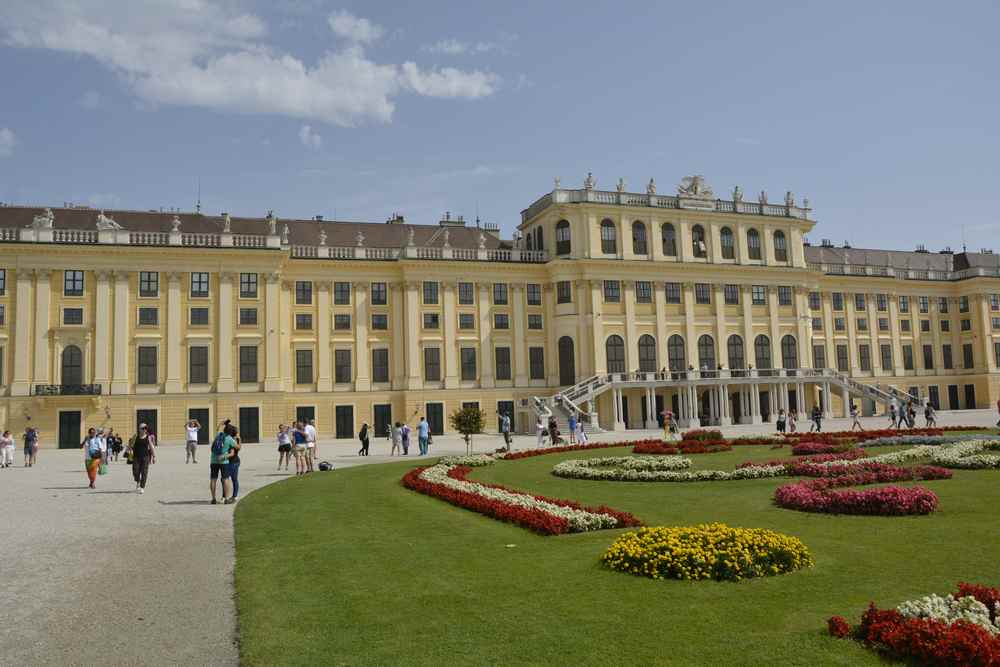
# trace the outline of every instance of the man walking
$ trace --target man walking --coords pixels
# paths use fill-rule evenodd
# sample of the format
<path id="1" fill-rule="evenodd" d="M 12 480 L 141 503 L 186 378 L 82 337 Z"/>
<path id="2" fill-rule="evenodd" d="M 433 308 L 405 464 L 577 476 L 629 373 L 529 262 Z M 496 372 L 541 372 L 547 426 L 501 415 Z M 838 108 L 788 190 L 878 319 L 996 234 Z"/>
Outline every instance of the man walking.
<path id="1" fill-rule="evenodd" d="M 192 419 L 187 422 L 185 427 L 186 431 L 186 463 L 192 463 L 197 464 L 196 456 L 197 452 L 198 436 L 201 426 L 197 419 Z"/>
<path id="2" fill-rule="evenodd" d="M 422 416 L 418 424 L 418 438 L 419 452 L 421 456 L 426 456 L 428 452 L 430 429 L 429 425 L 424 416 Z"/>
<path id="3" fill-rule="evenodd" d="M 317 441 L 317 431 L 315 427 L 315 419 L 311 419 L 306 422 L 304 428 L 306 439 L 306 460 L 307 470 L 311 473 L 314 469 L 314 461 L 316 456 L 318 456 Z"/>
<path id="4" fill-rule="evenodd" d="M 505 413 L 502 413 L 500 422 L 501 432 L 504 438 L 507 450 L 509 451 L 511 447 L 511 435 L 510 431 L 511 427 L 511 421 L 509 415 Z"/>
<path id="5" fill-rule="evenodd" d="M 571 411 L 568 419 L 569 439 L 570 444 L 575 444 L 577 425 L 577 417 L 575 411 Z"/>

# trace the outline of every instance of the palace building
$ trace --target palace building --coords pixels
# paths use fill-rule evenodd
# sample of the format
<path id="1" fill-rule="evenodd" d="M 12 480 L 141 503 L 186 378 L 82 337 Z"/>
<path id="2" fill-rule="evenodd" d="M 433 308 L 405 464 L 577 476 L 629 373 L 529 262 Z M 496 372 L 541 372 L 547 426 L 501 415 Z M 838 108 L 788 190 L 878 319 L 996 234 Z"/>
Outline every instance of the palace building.
<path id="1" fill-rule="evenodd" d="M 247 441 L 270 441 L 279 423 L 314 416 L 322 437 L 354 438 L 364 420 L 381 432 L 390 421 L 428 419 L 436 432 L 449 432 L 448 414 L 469 403 L 486 410 L 491 426 L 501 411 L 511 415 L 517 431 L 533 431 L 536 413 L 551 410 L 561 420 L 572 409 L 588 415 L 593 429 L 654 428 L 663 409 L 675 410 L 683 425 L 771 421 L 779 409 L 841 414 L 852 401 L 869 414 L 881 403 L 915 397 L 944 409 L 987 407 L 1000 398 L 1000 256 L 989 253 L 872 250 L 805 241 L 816 224 L 807 201 L 768 202 L 765 194 L 745 201 L 739 188 L 720 200 L 700 176 L 685 178 L 673 194 L 659 195 L 652 180 L 644 193 L 599 190 L 590 174 L 580 189 L 555 188 L 524 209 L 514 240 L 501 239 L 497 226 L 480 227 L 448 214 L 436 225 L 409 224 L 399 215 L 383 223 L 253 218 L 153 211 L 101 211 L 84 207 L 0 207 L 0 422 L 16 434 L 30 422 L 42 430 L 42 446 L 79 446 L 85 427 L 107 425 L 126 433 L 147 421 L 163 442 L 181 442 L 186 419 L 200 419 L 205 440 L 221 418 L 233 418 Z"/>

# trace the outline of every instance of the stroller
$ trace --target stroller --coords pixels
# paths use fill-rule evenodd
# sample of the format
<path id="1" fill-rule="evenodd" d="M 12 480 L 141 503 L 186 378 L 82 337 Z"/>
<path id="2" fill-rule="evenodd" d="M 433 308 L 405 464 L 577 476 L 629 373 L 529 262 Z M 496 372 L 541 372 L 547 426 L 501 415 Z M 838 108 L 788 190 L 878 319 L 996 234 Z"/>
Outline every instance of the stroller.
<path id="1" fill-rule="evenodd" d="M 564 439 L 560 437 L 560 432 L 554 417 L 549 422 L 548 427 L 549 437 L 551 447 L 565 443 Z"/>

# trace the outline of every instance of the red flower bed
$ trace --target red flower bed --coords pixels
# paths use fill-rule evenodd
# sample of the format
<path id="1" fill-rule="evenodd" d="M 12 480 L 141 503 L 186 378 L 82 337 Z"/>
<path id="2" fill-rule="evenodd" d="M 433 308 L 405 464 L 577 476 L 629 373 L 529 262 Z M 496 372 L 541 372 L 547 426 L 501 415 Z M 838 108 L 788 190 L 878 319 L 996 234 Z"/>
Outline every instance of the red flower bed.
<path id="1" fill-rule="evenodd" d="M 816 442 L 800 442 L 794 445 L 791 452 L 795 456 L 804 456 L 820 454 L 826 454 L 843 452 L 851 449 L 851 445 L 846 443 L 840 444 L 835 444 Z"/>
<path id="2" fill-rule="evenodd" d="M 937 509 L 938 497 L 932 491 L 919 487 L 901 487 L 891 486 L 859 491 L 828 491 L 829 486 L 841 486 L 837 481 L 846 478 L 832 478 L 799 482 L 782 486 L 775 491 L 775 503 L 784 508 L 807 512 L 860 515 L 895 516 L 929 514 Z M 878 475 L 856 475 L 848 484 L 873 483 L 880 481 Z M 825 485 L 816 487 L 817 482 Z"/>
<path id="3" fill-rule="evenodd" d="M 659 443 L 662 441 L 652 440 L 647 441 L 632 441 L 609 443 L 594 443 L 582 445 L 570 445 L 529 450 L 525 450 L 506 453 L 504 460 L 515 460 L 550 454 L 565 452 L 633 446 L 641 442 Z M 498 453 L 502 453 L 506 450 L 498 450 Z"/>
<path id="4" fill-rule="evenodd" d="M 684 440 L 693 440 L 716 441 L 723 440 L 723 434 L 717 429 L 694 429 L 682 433 L 681 438 Z"/>
<path id="5" fill-rule="evenodd" d="M 673 442 L 649 441 L 637 442 L 633 449 L 633 453 L 638 454 L 670 455 L 683 454 L 698 454 L 713 453 L 732 450 L 728 440 L 715 441 L 685 440 Z"/>
<path id="6" fill-rule="evenodd" d="M 754 466 L 766 466 L 783 465 L 787 466 L 795 464 L 810 463 L 825 463 L 835 461 L 849 461 L 866 458 L 869 453 L 862 449 L 852 449 L 840 453 L 832 454 L 819 454 L 803 457 L 796 459 L 779 459 L 762 462 L 755 462 L 749 461 L 739 464 L 736 468 L 742 468 Z"/>
<path id="7" fill-rule="evenodd" d="M 553 515 L 541 509 L 532 509 L 515 506 L 471 493 L 457 490 L 421 479 L 420 474 L 427 468 L 419 467 L 408 472 L 402 479 L 403 485 L 410 489 L 505 522 L 513 523 L 545 535 L 555 535 L 569 532 L 568 520 Z M 620 526 L 638 526 L 642 523 L 631 514 L 606 507 L 585 507 L 576 502 L 545 497 L 521 492 L 498 485 L 482 484 L 489 487 L 533 497 L 538 500 L 560 506 L 613 516 L 618 520 Z M 473 468 L 465 466 L 456 466 L 449 471 L 449 476 L 463 481 Z"/>
<path id="8" fill-rule="evenodd" d="M 872 603 L 864 613 L 858 626 L 852 629 L 849 623 L 840 616 L 831 617 L 827 623 L 829 634 L 839 638 L 852 637 L 888 657 L 924 665 L 972 666 L 1000 666 L 1000 638 L 979 625 L 962 620 L 949 624 L 938 620 L 906 617 L 894 609 L 880 610 Z M 983 586 L 960 583 L 957 596 L 971 595 L 990 608 L 991 618 L 995 617 L 1000 590 Z"/>

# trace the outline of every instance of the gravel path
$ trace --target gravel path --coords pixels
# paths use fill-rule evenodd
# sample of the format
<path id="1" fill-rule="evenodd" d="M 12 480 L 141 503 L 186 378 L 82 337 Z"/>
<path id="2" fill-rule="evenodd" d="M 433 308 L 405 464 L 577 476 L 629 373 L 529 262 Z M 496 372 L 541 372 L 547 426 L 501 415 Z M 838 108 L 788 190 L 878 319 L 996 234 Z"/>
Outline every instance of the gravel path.
<path id="1" fill-rule="evenodd" d="M 208 504 L 208 446 L 200 447 L 198 466 L 184 464 L 184 447 L 161 446 L 158 463 L 150 468 L 150 479 L 145 495 L 136 495 L 129 467 L 122 463 L 112 464 L 110 474 L 98 478 L 98 489 L 88 490 L 80 450 L 41 450 L 37 467 L 23 468 L 18 450 L 15 468 L 0 470 L 0 489 L 6 502 L 0 555 L 3 577 L 0 606 L 6 621 L 0 625 L 0 665 L 238 665 L 237 627 L 232 584 L 234 549 L 232 506 Z M 245 446 L 241 459 L 241 495 L 288 476 L 275 470 L 276 452 L 270 444 Z M 320 443 L 324 458 L 339 467 L 388 461 L 386 440 L 373 441 L 372 451 L 384 454 L 361 459 L 355 456 L 357 445 L 350 442 Z M 993 411 L 939 413 L 941 424 L 993 425 Z M 457 437 L 440 437 L 432 447 L 432 454 L 464 453 L 464 444 Z M 726 435 L 770 432 L 769 426 L 725 428 Z M 498 446 L 499 437 L 476 437 L 476 450 L 487 451 Z M 515 448 L 534 447 L 534 437 L 518 436 Z M 823 425 L 829 430 L 844 429 L 849 422 L 834 420 Z M 883 427 L 883 418 L 864 419 L 866 428 Z M 605 440 L 627 439 L 625 434 L 602 434 Z M 629 431 L 628 440 L 656 433 Z"/>

